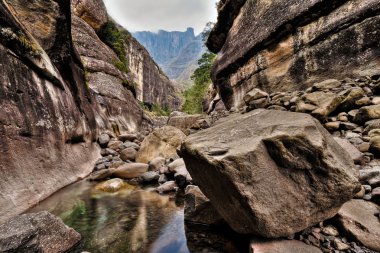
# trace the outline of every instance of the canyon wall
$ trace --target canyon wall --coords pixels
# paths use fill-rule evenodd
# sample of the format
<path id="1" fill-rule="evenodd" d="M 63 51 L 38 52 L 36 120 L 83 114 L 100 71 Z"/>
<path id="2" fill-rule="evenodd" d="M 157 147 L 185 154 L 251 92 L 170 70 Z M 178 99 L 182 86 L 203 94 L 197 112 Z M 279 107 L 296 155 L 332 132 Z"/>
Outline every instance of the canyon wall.
<path id="1" fill-rule="evenodd" d="M 282 1 L 278 0 L 269 1 L 261 0 L 256 1 L 250 0 L 222 0 L 218 5 L 219 16 L 218 21 L 210 35 L 207 44 L 210 50 L 219 54 L 214 66 L 213 81 L 227 107 L 240 107 L 243 103 L 243 98 L 246 93 L 256 87 L 271 93 L 279 91 L 291 91 L 305 89 L 317 82 L 331 78 L 342 79 L 347 77 L 368 76 L 379 74 L 380 70 L 380 0 L 363 1 L 359 0 L 313 0 L 309 1 L 291 0 Z"/>
<path id="2" fill-rule="evenodd" d="M 92 171 L 94 163 L 100 155 L 96 139 L 101 131 L 109 130 L 118 133 L 122 131 L 135 132 L 144 124 L 144 115 L 137 98 L 141 98 L 143 102 L 152 101 L 173 109 L 178 102 L 172 92 L 174 88 L 166 76 L 162 74 L 152 60 L 146 56 L 140 63 L 145 72 L 141 81 L 135 80 L 141 75 L 131 66 L 141 59 L 130 62 L 127 70 L 123 71 L 118 68 L 116 62 L 119 56 L 97 36 L 109 19 L 102 0 L 75 0 L 71 1 L 51 0 L 0 0 L 0 179 L 0 223 L 24 211 L 63 187 L 85 177 Z M 139 56 L 144 49 L 135 47 L 124 52 Z M 134 82 L 138 83 L 141 90 L 133 86 Z"/>
<path id="3" fill-rule="evenodd" d="M 188 85 L 192 83 L 190 78 L 193 72 L 197 67 L 197 61 L 205 51 L 203 40 L 201 35 L 195 36 L 193 28 L 188 28 L 185 32 L 173 31 L 172 32 L 161 30 L 156 33 L 146 31 L 133 33 L 133 36 L 145 47 L 146 47 L 152 57 L 168 76 L 172 80 L 174 80 L 183 85 Z"/>

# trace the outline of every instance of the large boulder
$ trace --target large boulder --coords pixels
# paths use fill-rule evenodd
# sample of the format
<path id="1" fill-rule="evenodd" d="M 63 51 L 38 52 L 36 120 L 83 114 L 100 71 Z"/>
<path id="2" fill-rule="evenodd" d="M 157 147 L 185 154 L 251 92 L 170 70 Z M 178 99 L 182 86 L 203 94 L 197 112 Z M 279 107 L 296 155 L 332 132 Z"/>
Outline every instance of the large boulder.
<path id="1" fill-rule="evenodd" d="M 176 149 L 179 147 L 186 136 L 180 129 L 170 126 L 166 126 L 156 130 L 146 137 L 142 143 L 140 149 L 137 154 L 136 158 L 136 162 L 143 163 L 148 163 L 152 160 L 157 157 L 162 157 L 168 159 L 177 157 Z"/>
<path id="2" fill-rule="evenodd" d="M 224 119 L 216 126 L 189 136 L 182 145 L 181 154 L 192 177 L 220 214 L 236 232 L 246 234 L 255 234 L 267 237 L 275 237 L 288 236 L 323 220 L 333 217 L 338 211 L 342 204 L 351 199 L 354 193 L 360 189 L 355 170 L 355 165 L 347 152 L 342 149 L 316 119 L 306 114 L 266 110 L 256 110 L 244 115 L 234 115 Z"/>
<path id="3" fill-rule="evenodd" d="M 183 115 L 170 117 L 168 121 L 168 125 L 171 126 L 175 127 L 182 130 L 184 132 L 188 129 L 189 129 L 199 121 L 205 118 L 205 115 L 199 114 L 195 114 L 197 115 Z"/>
<path id="4" fill-rule="evenodd" d="M 376 251 L 380 251 L 380 223 L 379 218 L 375 216 L 379 214 L 380 210 L 379 206 L 373 203 L 367 201 L 361 200 L 351 200 L 351 201 L 343 205 L 338 214 L 338 221 L 341 227 L 345 232 L 351 239 L 356 240 L 363 244 L 365 246 L 371 249 Z"/>
<path id="5" fill-rule="evenodd" d="M 75 246 L 81 239 L 81 235 L 77 232 L 63 223 L 62 220 L 49 213 L 44 211 L 39 213 L 23 214 L 5 223 L 0 226 L 0 252 L 17 252 L 24 253 L 31 252 L 62 253 L 67 252 Z"/>
<path id="6" fill-rule="evenodd" d="M 123 165 L 122 165 L 115 169 L 112 169 L 112 175 L 123 179 L 128 179 L 137 178 L 141 176 L 143 174 L 148 171 L 149 165 L 141 163 L 127 163 Z"/>

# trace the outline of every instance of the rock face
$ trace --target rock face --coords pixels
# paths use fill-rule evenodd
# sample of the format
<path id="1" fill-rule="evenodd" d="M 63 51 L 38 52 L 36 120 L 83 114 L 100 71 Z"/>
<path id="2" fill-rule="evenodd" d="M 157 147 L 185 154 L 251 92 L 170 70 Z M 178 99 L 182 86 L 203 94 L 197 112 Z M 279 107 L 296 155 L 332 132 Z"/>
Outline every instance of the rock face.
<path id="1" fill-rule="evenodd" d="M 129 68 L 131 72 L 132 80 L 136 87 L 136 96 L 138 100 L 143 102 L 148 105 L 159 105 L 163 108 L 178 110 L 181 105 L 180 99 L 175 95 L 178 89 L 175 85 L 166 75 L 154 61 L 151 57 L 148 52 L 137 40 L 130 36 L 125 42 L 126 44 L 126 52 L 128 59 Z"/>
<path id="2" fill-rule="evenodd" d="M 89 174 L 93 164 L 99 156 L 99 150 L 92 142 L 97 136 L 95 113 L 97 106 L 92 95 L 86 87 L 81 66 L 72 49 L 69 21 L 70 5 L 65 2 L 59 4 L 55 1 L 9 1 L 9 5 L 4 1 L 0 1 L 0 108 L 0 176 L 0 223 L 21 212 L 45 198 L 55 191 Z"/>
<path id="3" fill-rule="evenodd" d="M 137 131 L 143 125 L 143 112 L 133 93 L 126 83 L 132 83 L 137 74 L 130 65 L 131 73 L 127 74 L 116 67 L 115 61 L 119 56 L 98 38 L 97 32 L 109 21 L 102 0 L 91 1 L 81 0 L 67 1 L 43 0 L 30 1 L 18 0 L 12 1 L 0 0 L 0 146 L 0 223 L 24 211 L 63 187 L 87 176 L 92 170 L 94 164 L 99 155 L 99 147 L 94 143 L 100 131 L 110 130 L 117 134 L 124 130 L 130 132 Z M 149 78 L 141 79 L 141 97 L 154 98 L 153 102 L 170 108 L 178 101 L 170 98 L 174 88 L 165 76 L 161 75 L 158 68 L 151 59 L 146 57 L 139 63 L 141 68 L 148 69 L 144 75 Z M 142 59 L 137 57 L 135 62 Z"/>
<path id="4" fill-rule="evenodd" d="M 194 28 L 189 28 L 184 32 L 175 31 L 171 32 L 161 30 L 157 33 L 149 32 L 146 31 L 133 33 L 133 36 L 145 47 L 146 47 L 152 57 L 168 75 L 170 79 L 175 80 L 188 82 L 192 73 L 197 68 L 197 61 L 205 50 L 203 46 L 202 37 L 194 35 Z"/>
<path id="5" fill-rule="evenodd" d="M 68 227 L 58 218 L 47 212 L 42 212 L 38 213 L 28 214 L 21 215 L 0 226 L 0 252 L 30 252 L 63 253 L 67 252 L 81 240 L 81 235 L 74 230 Z"/>
<path id="6" fill-rule="evenodd" d="M 342 204 L 351 199 L 354 193 L 360 189 L 356 176 L 355 167 L 348 153 L 341 148 L 318 122 L 309 115 L 296 113 L 266 110 L 256 110 L 244 115 L 234 115 L 220 121 L 218 125 L 189 136 L 182 145 L 180 152 L 194 181 L 211 201 L 220 214 L 236 232 L 257 234 L 266 237 L 275 237 L 288 236 L 323 220 L 333 217 L 338 211 Z"/>
<path id="7" fill-rule="evenodd" d="M 357 0 L 330 1 L 324 0 L 314 0 L 310 1 L 290 0 L 285 1 L 279 0 L 271 1 L 227 0 L 220 2 L 218 22 L 209 37 L 207 44 L 211 51 L 219 53 L 214 69 L 213 79 L 222 98 L 228 108 L 237 107 L 243 104 L 243 98 L 246 93 L 254 88 L 259 88 L 269 93 L 280 91 L 291 91 L 303 89 L 330 78 L 336 78 L 341 79 L 360 75 L 367 76 L 378 74 L 379 64 L 378 60 L 379 50 L 379 18 L 380 0 L 365 1 Z"/>

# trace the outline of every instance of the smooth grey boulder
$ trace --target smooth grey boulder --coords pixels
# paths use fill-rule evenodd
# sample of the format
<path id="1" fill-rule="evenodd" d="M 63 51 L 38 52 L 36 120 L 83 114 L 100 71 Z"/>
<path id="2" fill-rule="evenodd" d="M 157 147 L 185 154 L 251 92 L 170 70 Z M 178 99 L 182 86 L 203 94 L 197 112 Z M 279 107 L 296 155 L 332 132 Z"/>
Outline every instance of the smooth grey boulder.
<path id="1" fill-rule="evenodd" d="M 55 253 L 62 253 L 67 252 L 75 246 L 81 239 L 81 235 L 73 229 L 66 226 L 59 218 L 45 211 L 44 212 L 25 214 L 18 216 L 0 226 L 0 252 L 7 252 L 30 253 L 34 252 Z"/>
<path id="2" fill-rule="evenodd" d="M 272 238 L 288 236 L 335 215 L 343 204 L 352 198 L 353 194 L 360 190 L 354 163 L 347 152 L 339 146 L 319 122 L 310 115 L 298 113 L 266 110 L 256 110 L 244 115 L 236 114 L 221 120 L 217 126 L 199 132 L 187 137 L 181 147 L 180 154 L 184 159 L 187 168 L 196 183 L 221 215 L 236 232 L 244 234 L 254 234 Z"/>

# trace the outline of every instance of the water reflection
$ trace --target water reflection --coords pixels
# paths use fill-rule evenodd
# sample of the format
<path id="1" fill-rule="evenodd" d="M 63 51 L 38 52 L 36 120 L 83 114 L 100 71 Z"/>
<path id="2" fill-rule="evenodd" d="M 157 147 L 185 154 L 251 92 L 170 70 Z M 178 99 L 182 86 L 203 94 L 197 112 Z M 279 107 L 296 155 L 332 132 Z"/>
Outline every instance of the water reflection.
<path id="1" fill-rule="evenodd" d="M 189 252 L 186 242 L 183 219 L 183 209 L 167 196 L 161 196 L 156 193 L 140 189 L 136 187 L 127 187 L 116 193 L 106 193 L 95 189 L 95 184 L 86 181 L 82 181 L 66 188 L 55 194 L 28 212 L 46 210 L 62 218 L 66 224 L 77 230 L 82 236 L 81 244 L 72 252 L 88 251 L 94 253 L 146 252 L 157 253 L 185 253 Z"/>

